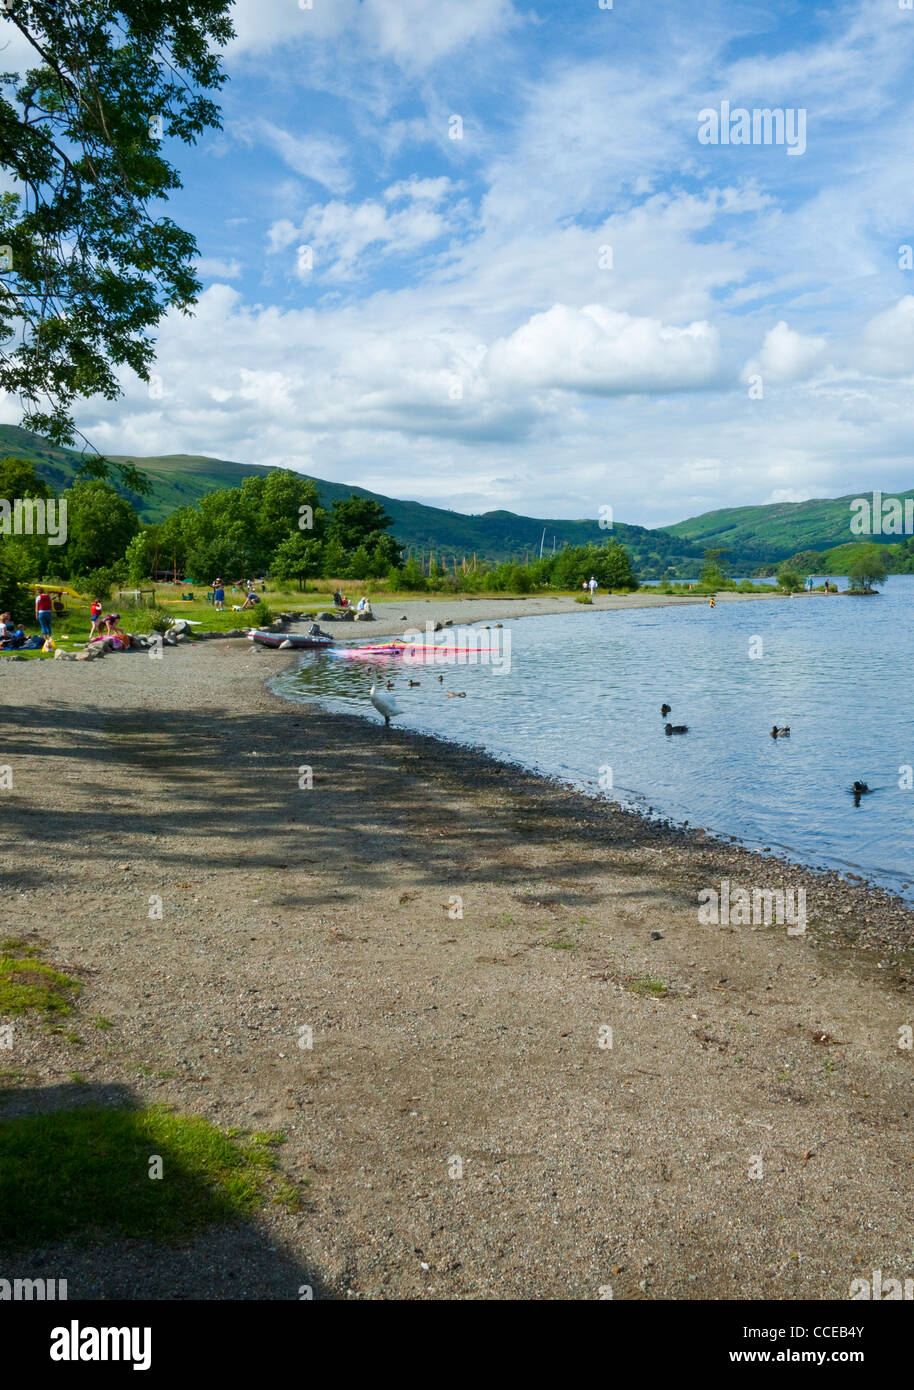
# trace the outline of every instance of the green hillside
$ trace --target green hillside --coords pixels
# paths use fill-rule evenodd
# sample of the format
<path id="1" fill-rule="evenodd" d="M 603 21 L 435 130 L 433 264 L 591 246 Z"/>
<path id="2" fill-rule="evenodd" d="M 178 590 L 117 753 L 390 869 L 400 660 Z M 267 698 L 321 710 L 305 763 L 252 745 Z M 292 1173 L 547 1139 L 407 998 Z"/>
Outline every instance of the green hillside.
<path id="1" fill-rule="evenodd" d="M 315 480 L 323 506 L 353 493 L 379 501 L 393 518 L 393 531 L 399 542 L 417 557 L 434 555 L 440 564 L 475 556 L 482 561 L 522 560 L 538 553 L 542 541 L 545 551 L 613 538 L 626 546 L 643 578 L 658 578 L 671 569 L 678 578 L 697 577 L 706 548 L 725 548 L 730 573 L 749 573 L 763 565 L 776 565 L 800 552 L 825 551 L 849 542 L 850 504 L 855 496 L 715 510 L 657 531 L 616 521 L 612 533 L 601 529 L 597 520 L 557 520 L 528 517 L 501 510 L 471 515 L 388 497 L 354 485 Z M 267 467 L 202 456 L 171 455 L 143 457 L 112 456 L 115 462 L 135 464 L 149 479 L 152 491 L 144 498 L 119 486 L 146 522 L 159 522 L 178 507 L 190 505 L 210 490 L 239 486 L 244 477 L 266 473 Z M 0 456 L 15 454 L 28 459 L 56 492 L 71 484 L 81 457 L 73 450 L 55 447 L 33 434 L 14 426 L 0 426 Z M 876 541 L 892 542 L 892 537 L 877 536 Z M 913 491 L 892 496 L 913 497 Z"/>
<path id="2" fill-rule="evenodd" d="M 727 547 L 747 561 L 759 564 L 766 562 L 775 563 L 802 551 L 827 549 L 850 542 L 851 501 L 856 497 L 864 496 L 871 500 L 871 494 L 862 492 L 833 499 L 815 499 L 799 503 L 780 503 L 712 511 L 667 527 L 670 533 L 690 543 L 709 548 Z M 878 543 L 891 543 L 897 537 L 877 535 L 871 538 Z M 906 493 L 892 493 L 891 497 L 914 497 L 913 490 Z"/>
<path id="3" fill-rule="evenodd" d="M 698 573 L 702 548 L 660 531 L 617 523 L 612 533 L 601 529 L 597 520 L 554 520 L 525 517 L 504 510 L 475 516 L 388 497 L 363 488 L 315 478 L 322 505 L 329 508 L 334 501 L 355 494 L 379 501 L 393 519 L 393 532 L 399 541 L 417 557 L 432 554 L 441 562 L 476 555 L 479 560 L 523 559 L 538 553 L 542 541 L 545 550 L 606 540 L 610 535 L 627 546 L 643 576 L 658 577 L 671 565 L 679 573 Z M 266 467 L 201 456 L 179 455 L 137 457 L 111 456 L 114 462 L 134 464 L 148 477 L 152 491 L 142 497 L 119 485 L 118 490 L 131 501 L 145 522 L 159 522 L 177 508 L 191 504 L 208 491 L 239 486 L 244 477 L 268 472 Z M 76 451 L 56 447 L 18 427 L 0 425 L 0 457 L 12 454 L 28 459 L 56 492 L 71 484 L 81 459 Z"/>

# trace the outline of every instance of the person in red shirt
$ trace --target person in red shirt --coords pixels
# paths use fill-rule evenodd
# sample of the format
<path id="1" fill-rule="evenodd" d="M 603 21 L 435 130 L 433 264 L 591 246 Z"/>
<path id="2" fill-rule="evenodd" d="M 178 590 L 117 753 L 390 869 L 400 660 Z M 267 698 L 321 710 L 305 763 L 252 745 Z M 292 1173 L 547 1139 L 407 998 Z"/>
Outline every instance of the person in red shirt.
<path id="1" fill-rule="evenodd" d="M 98 635 L 102 611 L 102 602 L 96 598 L 92 603 L 90 611 L 91 623 L 89 638 L 90 641 Z"/>
<path id="2" fill-rule="evenodd" d="M 52 599 L 42 587 L 36 598 L 35 603 L 36 618 L 43 636 L 51 637 L 52 605 Z"/>

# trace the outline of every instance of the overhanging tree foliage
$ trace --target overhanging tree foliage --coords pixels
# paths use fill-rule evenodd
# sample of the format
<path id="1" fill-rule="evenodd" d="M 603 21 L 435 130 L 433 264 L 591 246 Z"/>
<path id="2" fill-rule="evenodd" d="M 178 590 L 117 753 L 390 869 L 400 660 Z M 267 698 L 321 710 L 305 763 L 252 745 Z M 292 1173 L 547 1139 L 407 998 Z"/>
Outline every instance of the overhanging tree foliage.
<path id="1" fill-rule="evenodd" d="M 169 307 L 186 313 L 201 289 L 192 266 L 197 250 L 194 238 L 160 213 L 160 205 L 180 183 L 179 174 L 163 153 L 163 139 L 193 143 L 206 128 L 220 127 L 219 109 L 208 95 L 226 81 L 216 49 L 233 37 L 228 0 L 5 0 L 2 11 L 34 50 L 34 66 L 26 72 L 0 75 L 0 165 L 11 188 L 0 195 L 0 388 L 20 398 L 24 424 L 58 443 L 72 443 L 76 433 L 72 416 L 74 401 L 98 394 L 112 400 L 121 393 L 116 370 L 126 365 L 147 380 L 155 350 L 149 333 Z M 113 465 L 130 488 L 144 491 L 146 483 L 134 467 Z M 86 472 L 102 477 L 110 465 L 98 458 L 87 459 Z"/>

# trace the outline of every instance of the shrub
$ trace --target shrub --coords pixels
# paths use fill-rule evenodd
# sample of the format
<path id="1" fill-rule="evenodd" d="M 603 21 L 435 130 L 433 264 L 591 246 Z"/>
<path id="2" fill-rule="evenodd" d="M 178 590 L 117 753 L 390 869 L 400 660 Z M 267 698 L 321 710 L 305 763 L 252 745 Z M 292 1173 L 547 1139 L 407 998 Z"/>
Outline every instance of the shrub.
<path id="1" fill-rule="evenodd" d="M 123 605 L 125 615 L 124 626 L 133 634 L 140 635 L 156 632 L 164 633 L 172 624 L 175 616 L 161 605 L 142 606 L 131 603 Z"/>
<path id="2" fill-rule="evenodd" d="M 779 587 L 789 593 L 798 592 L 802 590 L 803 586 L 801 577 L 798 572 L 785 567 L 777 572 L 777 580 Z"/>
<path id="3" fill-rule="evenodd" d="M 110 599 L 113 587 L 125 583 L 126 569 L 124 565 L 115 565 L 86 572 L 73 578 L 72 583 L 80 594 L 91 599 L 98 598 L 104 602 Z"/>

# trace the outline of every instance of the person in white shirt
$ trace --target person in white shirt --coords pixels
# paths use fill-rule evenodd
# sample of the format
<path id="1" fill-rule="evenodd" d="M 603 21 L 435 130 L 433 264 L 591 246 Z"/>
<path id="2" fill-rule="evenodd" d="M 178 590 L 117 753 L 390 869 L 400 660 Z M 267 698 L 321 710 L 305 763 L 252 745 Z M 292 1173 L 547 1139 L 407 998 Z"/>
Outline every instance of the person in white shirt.
<path id="1" fill-rule="evenodd" d="M 598 586 L 598 582 L 593 575 L 589 581 L 589 586 L 591 598 L 593 598 L 595 591 Z"/>

